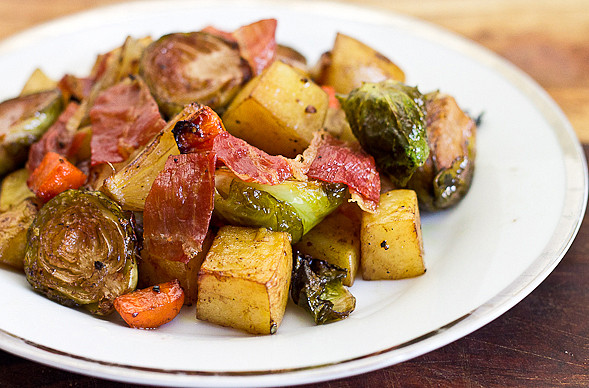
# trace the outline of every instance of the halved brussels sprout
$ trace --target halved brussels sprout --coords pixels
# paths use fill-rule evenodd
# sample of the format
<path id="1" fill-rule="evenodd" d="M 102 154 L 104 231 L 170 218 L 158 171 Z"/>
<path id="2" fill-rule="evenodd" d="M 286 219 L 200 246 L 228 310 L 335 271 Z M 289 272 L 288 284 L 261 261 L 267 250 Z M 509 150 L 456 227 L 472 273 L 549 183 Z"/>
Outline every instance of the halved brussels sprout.
<path id="1" fill-rule="evenodd" d="M 330 183 L 314 180 L 302 181 L 292 180 L 288 180 L 278 185 L 266 185 L 255 183 L 250 183 L 252 187 L 257 188 L 266 192 L 278 199 L 289 204 L 294 208 L 301 219 L 303 226 L 303 235 L 309 231 L 329 214 L 339 207 L 345 201 L 345 197 L 347 193 L 347 185 L 336 183 Z"/>
<path id="2" fill-rule="evenodd" d="M 27 161 L 29 147 L 39 139 L 58 117 L 63 108 L 62 96 L 58 89 L 25 95 L 7 100 L 0 104 L 0 177 L 20 167 Z"/>
<path id="3" fill-rule="evenodd" d="M 331 184 L 318 181 L 301 181 L 289 180 L 277 185 L 269 185 L 252 182 L 243 182 L 226 170 L 220 168 L 216 174 L 216 185 L 219 195 L 215 195 L 215 213 L 227 222 L 239 225 L 264 227 L 274 231 L 286 231 L 290 233 L 293 243 L 299 241 L 301 237 L 344 202 L 348 187 L 342 184 Z"/>
<path id="4" fill-rule="evenodd" d="M 214 209 L 216 215 L 230 224 L 257 227 L 263 227 L 276 232 L 282 231 L 290 233 L 292 240 L 297 242 L 303 236 L 303 224 L 301 219 L 294 208 L 289 204 L 278 200 L 266 192 L 252 187 L 238 179 L 234 179 L 230 184 L 229 191 L 223 195 L 216 195 Z"/>
<path id="5" fill-rule="evenodd" d="M 453 97 L 437 92 L 426 94 L 427 126 L 426 128 L 430 150 L 430 156 L 424 165 L 418 168 L 408 183 L 408 187 L 416 191 L 422 208 L 429 211 L 441 210 L 455 205 L 462 200 L 469 190 L 473 179 L 475 165 L 476 147 L 476 122 L 461 110 Z"/>
<path id="6" fill-rule="evenodd" d="M 376 83 L 366 83 L 359 88 L 355 89 L 346 97 L 339 97 L 342 106 L 353 133 L 366 152 L 374 156 L 378 169 L 390 176 L 392 180 L 401 185 L 405 184 L 417 168 L 424 164 L 430 154 L 425 129 L 425 116 L 423 96 L 416 87 L 410 87 L 400 82 L 389 80 Z"/>
<path id="7" fill-rule="evenodd" d="M 98 192 L 75 190 L 68 190 L 55 197 L 44 205 L 37 215 L 29 230 L 28 241 L 24 263 L 25 273 L 28 281 L 36 291 L 59 303 L 69 306 L 85 306 L 92 314 L 105 315 L 112 312 L 114 299 L 118 296 L 132 291 L 137 285 L 136 240 L 132 223 L 125 215 L 118 204 Z"/>
<path id="8" fill-rule="evenodd" d="M 311 313 L 316 324 L 324 324 L 345 319 L 355 308 L 356 299 L 342 283 L 346 275 L 346 270 L 321 260 L 297 253 L 294 257 L 293 269 L 290 292 L 293 302 Z"/>
<path id="9" fill-rule="evenodd" d="M 185 105 L 194 102 L 209 106 L 216 111 L 223 108 L 235 95 L 241 86 L 252 77 L 251 69 L 245 60 L 241 57 L 237 46 L 226 41 L 219 37 L 203 32 L 192 32 L 190 33 L 176 33 L 165 35 L 148 46 L 143 53 L 140 64 L 140 74 L 146 82 L 159 105 L 161 112 L 169 118 L 180 112 Z"/>

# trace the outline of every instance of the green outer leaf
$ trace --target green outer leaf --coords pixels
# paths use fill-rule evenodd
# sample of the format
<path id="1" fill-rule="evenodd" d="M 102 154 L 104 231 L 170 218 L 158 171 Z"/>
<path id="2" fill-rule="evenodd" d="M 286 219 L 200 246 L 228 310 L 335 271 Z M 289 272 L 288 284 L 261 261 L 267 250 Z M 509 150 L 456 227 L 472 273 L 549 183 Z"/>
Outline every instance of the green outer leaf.
<path id="1" fill-rule="evenodd" d="M 101 193 L 78 190 L 67 190 L 46 203 L 37 215 L 28 231 L 28 243 L 24 263 L 27 280 L 36 291 L 59 303 L 69 306 L 84 305 L 92 314 L 105 315 L 113 311 L 113 302 L 117 296 L 130 292 L 136 287 L 138 275 L 136 265 L 137 247 L 133 226 L 121 209 L 119 205 Z"/>
<path id="2" fill-rule="evenodd" d="M 467 147 L 468 155 L 461 157 L 455 159 L 450 168 L 441 170 L 434 178 L 433 185 L 433 201 L 434 209 L 442 209 L 450 207 L 459 202 L 466 194 L 469 191 L 474 173 L 475 157 L 474 140 L 469 138 Z"/>
<path id="3" fill-rule="evenodd" d="M 29 147 L 40 138 L 59 116 L 63 108 L 63 101 L 61 93 L 57 89 L 14 98 L 0 103 L 0 121 L 6 114 L 9 118 L 15 111 L 24 110 L 20 119 L 8 128 L 0 128 L 0 176 L 10 172 L 18 168 L 24 164 L 28 156 Z"/>
<path id="4" fill-rule="evenodd" d="M 216 186 L 218 193 L 215 197 L 215 214 L 227 222 L 238 225 L 263 227 L 276 231 L 285 231 L 290 233 L 293 243 L 299 241 L 301 237 L 344 202 L 348 187 L 342 184 L 330 184 L 318 181 L 286 181 L 277 185 L 267 185 L 243 181 L 227 170 L 219 169 L 216 173 Z"/>
<path id="5" fill-rule="evenodd" d="M 409 180 L 414 171 L 426 161 L 429 155 L 429 150 L 425 128 L 425 114 L 423 97 L 417 88 L 408 86 L 394 80 L 389 80 L 377 83 L 366 83 L 359 88 L 355 89 L 346 97 L 339 97 L 352 131 L 364 149 L 373 156 L 379 169 L 387 174 L 396 182 L 403 185 Z"/>
<path id="6" fill-rule="evenodd" d="M 298 253 L 293 258 L 293 270 L 290 293 L 293 302 L 311 313 L 316 324 L 325 324 L 347 318 L 355 308 L 356 299 L 342 283 L 346 275 L 346 270 L 322 260 L 317 259 Z"/>
<path id="7" fill-rule="evenodd" d="M 230 185 L 229 193 L 224 197 L 221 195 L 216 195 L 214 209 L 216 214 L 229 223 L 238 225 L 264 227 L 274 231 L 284 231 L 290 233 L 293 241 L 299 241 L 303 234 L 303 224 L 301 218 L 293 207 L 287 203 L 278 200 L 268 193 L 253 187 L 235 178 Z"/>
<path id="8" fill-rule="evenodd" d="M 290 204 L 294 208 L 301 219 L 304 228 L 303 235 L 310 230 L 329 214 L 343 203 L 346 192 L 346 186 L 342 184 L 329 184 L 318 181 L 286 181 L 278 185 L 265 185 L 254 183 L 250 183 L 251 186 L 269 193 L 280 201 Z"/>

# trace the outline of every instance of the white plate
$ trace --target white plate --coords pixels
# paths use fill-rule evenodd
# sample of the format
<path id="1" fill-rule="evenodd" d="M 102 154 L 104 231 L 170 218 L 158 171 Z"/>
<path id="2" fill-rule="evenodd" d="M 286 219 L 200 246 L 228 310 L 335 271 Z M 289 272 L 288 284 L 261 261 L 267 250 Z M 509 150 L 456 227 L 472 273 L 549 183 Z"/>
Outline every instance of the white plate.
<path id="1" fill-rule="evenodd" d="M 454 95 L 462 107 L 475 115 L 484 111 L 484 122 L 479 130 L 476 175 L 470 194 L 456 209 L 422 218 L 428 272 L 422 277 L 403 281 L 357 282 L 352 289 L 357 298 L 357 309 L 348 320 L 316 328 L 301 310 L 291 305 L 277 335 L 254 337 L 195 320 L 193 309 L 186 309 L 177 320 L 155 331 L 141 331 L 127 328 L 120 319 L 102 320 L 52 302 L 33 292 L 22 274 L 2 269 L 0 275 L 1 285 L 0 347 L 17 355 L 60 368 L 110 379 L 158 385 L 260 386 L 308 383 L 358 374 L 410 359 L 461 338 L 498 317 L 530 293 L 554 268 L 566 252 L 578 230 L 587 202 L 587 169 L 583 152 L 569 123 L 551 99 L 522 72 L 482 48 L 431 25 L 394 14 L 331 3 L 306 2 L 212 1 L 196 2 L 171 1 L 132 3 L 95 10 L 49 23 L 9 39 L 0 45 L 1 99 L 17 94 L 30 72 L 38 66 L 56 79 L 66 72 L 85 75 L 97 54 L 121 44 L 127 35 L 157 37 L 166 32 L 195 30 L 210 24 L 229 30 L 267 16 L 279 19 L 278 40 L 302 51 L 312 63 L 332 45 L 336 30 L 347 33 L 377 48 L 406 70 L 409 84 L 418 85 L 423 92 L 438 89 Z"/>

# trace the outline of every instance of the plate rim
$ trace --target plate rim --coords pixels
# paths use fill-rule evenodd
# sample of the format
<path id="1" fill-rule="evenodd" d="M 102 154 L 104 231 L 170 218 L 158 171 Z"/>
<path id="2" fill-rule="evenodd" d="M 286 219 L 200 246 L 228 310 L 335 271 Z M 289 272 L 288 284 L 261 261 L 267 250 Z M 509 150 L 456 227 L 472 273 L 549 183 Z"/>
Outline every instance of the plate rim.
<path id="1" fill-rule="evenodd" d="M 385 19 L 416 34 L 458 50 L 479 62 L 490 66 L 519 90 L 538 108 L 542 108 L 542 116 L 548 121 L 560 144 L 560 149 L 564 155 L 565 184 L 566 190 L 561 213 L 553 234 L 538 257 L 517 278 L 498 294 L 463 316 L 446 325 L 401 344 L 370 354 L 331 364 L 280 370 L 232 372 L 217 372 L 155 369 L 135 366 L 114 364 L 70 354 L 35 343 L 0 329 L 0 348 L 13 354 L 56 368 L 109 380 L 166 385 L 185 384 L 195 386 L 205 383 L 212 386 L 234 385 L 269 386 L 312 383 L 346 377 L 375 370 L 408 360 L 446 345 L 473 332 L 492 321 L 513 307 L 528 295 L 549 275 L 562 259 L 572 244 L 580 228 L 586 211 L 588 194 L 587 161 L 581 144 L 572 126 L 560 108 L 540 85 L 528 75 L 511 63 L 473 41 L 429 22 L 410 16 L 379 8 L 329 1 L 298 0 L 293 2 L 262 0 L 229 0 L 215 1 L 202 0 L 201 3 L 252 5 L 257 6 L 265 3 L 285 7 L 303 7 L 310 4 L 332 10 L 336 8 L 337 14 L 355 12 L 369 14 L 380 12 Z M 138 0 L 102 6 L 54 19 L 8 37 L 0 42 L 0 53 L 10 52 L 25 42 L 31 43 L 46 31 L 66 29 L 69 22 L 144 4 L 162 4 L 160 0 Z M 391 357 L 392 352 L 400 348 L 404 350 L 402 357 Z M 184 0 L 176 0 L 177 3 L 195 3 Z"/>

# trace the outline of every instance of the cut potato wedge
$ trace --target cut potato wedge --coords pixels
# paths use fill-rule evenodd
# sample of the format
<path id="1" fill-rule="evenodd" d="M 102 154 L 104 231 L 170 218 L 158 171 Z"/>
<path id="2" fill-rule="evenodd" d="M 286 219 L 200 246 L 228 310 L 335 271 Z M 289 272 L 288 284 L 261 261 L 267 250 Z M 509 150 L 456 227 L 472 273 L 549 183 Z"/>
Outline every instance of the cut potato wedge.
<path id="1" fill-rule="evenodd" d="M 13 206 L 7 211 L 0 214 L 0 263 L 10 266 L 17 269 L 24 269 L 24 261 L 25 251 L 27 244 L 27 232 L 41 206 L 40 202 L 35 197 L 30 197 Z"/>
<path id="2" fill-rule="evenodd" d="M 319 84 L 333 87 L 337 93 L 347 94 L 353 89 L 361 86 L 363 82 L 379 82 L 388 79 L 393 79 L 399 81 L 404 82 L 405 78 L 404 72 L 394 63 L 389 59 L 374 49 L 359 41 L 349 36 L 338 33 L 331 51 L 323 55 L 317 70 L 316 80 Z"/>
<path id="3" fill-rule="evenodd" d="M 23 87 L 20 94 L 21 96 L 35 93 L 39 92 L 52 90 L 57 88 L 57 82 L 46 75 L 41 69 L 37 68 L 33 72 Z"/>
<path id="4" fill-rule="evenodd" d="M 8 210 L 13 206 L 17 205 L 25 199 L 30 197 L 34 197 L 35 195 L 29 188 L 27 185 L 27 180 L 29 176 L 29 172 L 26 168 L 22 168 L 11 173 L 4 177 L 0 186 L 0 213 Z"/>
<path id="5" fill-rule="evenodd" d="M 322 128 L 328 107 L 328 98 L 327 93 L 293 67 L 277 60 L 261 74 L 249 82 L 240 92 L 228 107 L 222 118 L 226 128 L 230 133 L 271 154 L 293 157 L 301 153 L 310 144 L 314 133 Z"/>
<path id="6" fill-rule="evenodd" d="M 230 226 L 224 226 L 219 231 L 199 271 L 198 284 L 197 318 L 220 325 L 234 328 L 254 334 L 274 334 L 281 323 L 286 307 L 292 269 L 292 252 L 288 232 L 273 232 L 263 228 L 253 228 Z"/>
<path id="7" fill-rule="evenodd" d="M 336 211 L 328 216 L 306 234 L 302 238 L 294 247 L 303 254 L 308 255 L 314 258 L 323 260 L 347 270 L 347 274 L 342 283 L 347 286 L 352 286 L 356 277 L 360 263 L 360 248 L 359 225 L 347 216 L 341 212 Z"/>
<path id="8" fill-rule="evenodd" d="M 368 280 L 399 279 L 414 277 L 425 273 L 424 254 L 420 217 L 416 193 L 411 190 L 392 190 L 381 195 L 378 210 L 374 213 L 363 212 L 361 227 L 361 269 L 363 279 Z"/>

